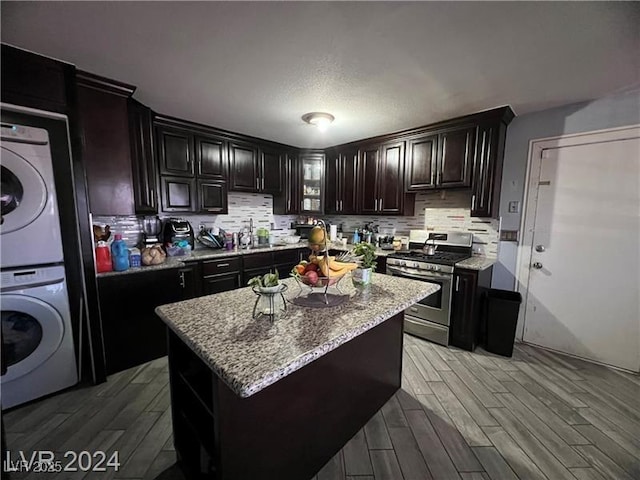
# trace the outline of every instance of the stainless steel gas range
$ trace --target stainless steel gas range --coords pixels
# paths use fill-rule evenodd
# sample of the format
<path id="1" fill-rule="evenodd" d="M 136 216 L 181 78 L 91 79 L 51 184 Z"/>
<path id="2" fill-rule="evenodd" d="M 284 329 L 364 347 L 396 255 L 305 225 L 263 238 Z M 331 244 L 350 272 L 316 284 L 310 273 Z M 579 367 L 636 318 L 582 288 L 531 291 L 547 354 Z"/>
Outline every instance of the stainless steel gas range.
<path id="1" fill-rule="evenodd" d="M 442 345 L 449 345 L 449 328 L 450 322 L 454 264 L 472 256 L 472 234 L 456 232 L 438 233 L 421 230 L 411 230 L 409 240 L 409 251 L 395 253 L 388 256 L 387 263 L 387 273 L 396 276 L 400 276 L 439 284 L 442 289 L 405 310 L 405 328 L 406 332 Z M 429 255 L 424 250 L 425 245 L 436 245 L 436 251 Z"/>

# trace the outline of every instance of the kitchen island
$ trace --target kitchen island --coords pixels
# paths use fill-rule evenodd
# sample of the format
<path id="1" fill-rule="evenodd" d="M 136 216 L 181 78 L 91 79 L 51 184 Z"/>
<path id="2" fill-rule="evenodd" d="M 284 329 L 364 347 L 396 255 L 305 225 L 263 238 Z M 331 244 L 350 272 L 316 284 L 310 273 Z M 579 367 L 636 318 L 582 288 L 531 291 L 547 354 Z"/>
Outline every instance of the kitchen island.
<path id="1" fill-rule="evenodd" d="M 189 478 L 302 480 L 312 477 L 386 402 L 400 386 L 402 361 L 403 310 L 417 301 L 437 291 L 439 285 L 375 274 L 372 285 L 362 290 L 355 289 L 348 278 L 341 282 L 341 290 L 351 298 L 340 306 L 325 308 L 309 308 L 287 303 L 287 316 L 272 322 L 267 319 L 252 320 L 252 311 L 256 296 L 249 287 L 158 307 L 155 312 L 169 326 L 169 359 L 174 442 L 179 461 Z M 299 292 L 294 279 L 286 279 L 288 300 Z"/>

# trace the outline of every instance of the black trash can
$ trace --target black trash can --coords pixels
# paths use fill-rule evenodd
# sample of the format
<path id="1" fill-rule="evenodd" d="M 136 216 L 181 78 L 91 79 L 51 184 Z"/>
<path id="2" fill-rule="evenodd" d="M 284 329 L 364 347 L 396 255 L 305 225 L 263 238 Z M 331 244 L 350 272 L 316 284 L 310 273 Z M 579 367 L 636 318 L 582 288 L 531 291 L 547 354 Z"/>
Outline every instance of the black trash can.
<path id="1" fill-rule="evenodd" d="M 521 294 L 518 292 L 494 289 L 489 289 L 486 294 L 485 299 L 485 309 L 484 307 L 486 335 L 485 348 L 489 352 L 509 357 L 512 356 L 519 310 L 522 299 Z"/>

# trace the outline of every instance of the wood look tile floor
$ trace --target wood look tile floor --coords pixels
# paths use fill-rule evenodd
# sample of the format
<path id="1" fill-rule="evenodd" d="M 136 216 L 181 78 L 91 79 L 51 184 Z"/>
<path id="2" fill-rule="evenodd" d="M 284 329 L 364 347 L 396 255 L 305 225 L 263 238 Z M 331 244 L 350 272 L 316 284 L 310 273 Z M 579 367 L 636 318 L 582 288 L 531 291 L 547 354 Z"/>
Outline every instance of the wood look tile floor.
<path id="1" fill-rule="evenodd" d="M 478 350 L 472 353 L 442 347 L 405 335 L 403 388 L 376 414 L 312 480 L 455 480 L 564 479 L 570 480 L 640 479 L 640 377 L 559 355 L 519 343 L 511 360 Z M 26 478 L 89 479 L 184 479 L 176 467 L 172 439 L 167 364 L 164 358 L 111 376 L 106 384 L 69 391 L 9 412 L 4 417 L 8 446 L 11 451 L 53 450 L 119 451 L 121 467 L 118 472 L 66 475 L 32 474 Z M 14 473 L 11 478 L 25 478 Z"/>

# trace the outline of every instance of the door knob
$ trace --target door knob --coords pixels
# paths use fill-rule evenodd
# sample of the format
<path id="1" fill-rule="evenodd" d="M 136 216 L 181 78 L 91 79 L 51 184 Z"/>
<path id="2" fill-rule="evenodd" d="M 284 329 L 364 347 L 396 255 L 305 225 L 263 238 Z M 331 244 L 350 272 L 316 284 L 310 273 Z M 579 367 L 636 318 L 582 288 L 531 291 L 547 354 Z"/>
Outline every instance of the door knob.
<path id="1" fill-rule="evenodd" d="M 533 268 L 537 269 L 541 269 L 543 267 L 542 263 L 538 262 L 534 262 L 532 265 Z"/>
<path id="2" fill-rule="evenodd" d="M 537 245 L 535 248 L 536 252 L 543 253 L 541 252 L 545 252 L 545 246 L 543 245 Z"/>

